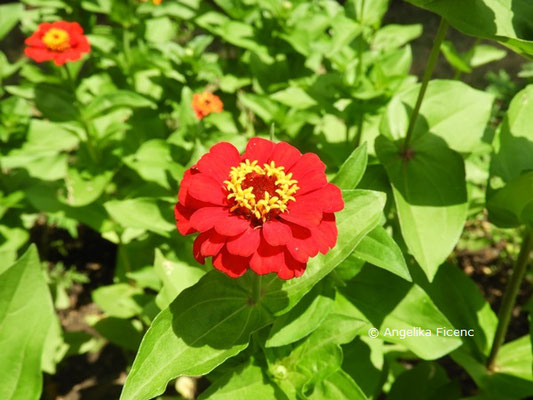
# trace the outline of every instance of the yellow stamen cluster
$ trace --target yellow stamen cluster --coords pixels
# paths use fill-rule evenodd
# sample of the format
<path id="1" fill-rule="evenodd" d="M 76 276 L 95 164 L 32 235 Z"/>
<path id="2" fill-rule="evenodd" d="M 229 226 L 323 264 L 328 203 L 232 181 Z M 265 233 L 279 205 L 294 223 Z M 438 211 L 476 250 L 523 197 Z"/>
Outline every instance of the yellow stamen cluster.
<path id="1" fill-rule="evenodd" d="M 281 213 L 287 211 L 287 203 L 290 201 L 296 201 L 294 195 L 299 188 L 297 185 L 297 180 L 292 179 L 292 173 L 285 174 L 283 166 L 276 166 L 273 160 L 270 164 L 264 164 L 263 167 L 257 165 L 257 161 L 251 162 L 247 159 L 236 167 L 232 167 L 229 176 L 229 180 L 225 181 L 226 186 L 229 193 L 227 197 L 230 201 L 232 198 L 235 204 L 230 210 L 233 211 L 240 209 L 247 212 L 259 220 L 266 221 L 270 212 Z M 246 181 L 250 174 L 257 176 L 262 176 L 266 178 L 275 179 L 274 183 L 275 187 L 275 195 L 264 189 L 264 197 L 260 199 L 256 198 L 253 186 L 246 187 Z"/>
<path id="2" fill-rule="evenodd" d="M 64 51 L 70 48 L 70 36 L 68 32 L 62 29 L 55 28 L 51 28 L 43 35 L 42 40 L 46 47 L 51 50 L 56 51 L 60 51 L 58 52 Z"/>

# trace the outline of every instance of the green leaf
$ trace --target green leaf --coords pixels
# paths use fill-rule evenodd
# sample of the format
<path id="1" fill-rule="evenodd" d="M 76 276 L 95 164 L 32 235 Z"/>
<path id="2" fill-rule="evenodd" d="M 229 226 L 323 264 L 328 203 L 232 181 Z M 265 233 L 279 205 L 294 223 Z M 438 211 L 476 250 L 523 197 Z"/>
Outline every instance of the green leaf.
<path id="1" fill-rule="evenodd" d="M 431 284 L 421 279 L 417 279 L 422 287 L 431 298 L 441 312 L 449 319 L 453 326 L 459 329 L 474 329 L 474 337 L 465 336 L 461 338 L 470 349 L 481 361 L 489 353 L 493 340 L 498 320 L 490 305 L 483 296 L 475 282 L 470 279 L 464 272 L 457 267 L 449 264 L 444 264 L 439 270 Z"/>
<path id="2" fill-rule="evenodd" d="M 126 382 L 121 396 L 121 400 L 148 400 L 163 392 L 169 380 L 181 375 L 201 375 L 209 372 L 228 358 L 247 348 L 250 334 L 268 323 L 270 318 L 263 308 L 250 301 L 251 294 L 240 286 L 240 280 L 232 279 L 217 271 L 211 271 L 195 285 L 185 290 L 164 310 L 156 317 L 144 338 Z"/>
<path id="3" fill-rule="evenodd" d="M 154 268 L 156 273 L 163 283 L 163 286 L 156 298 L 157 305 L 162 309 L 166 308 L 183 290 L 197 283 L 200 278 L 206 273 L 205 269 L 191 266 L 180 260 L 167 260 L 157 248 L 155 254 Z"/>
<path id="4" fill-rule="evenodd" d="M 495 61 L 498 61 L 506 57 L 507 53 L 505 50 L 493 46 L 487 45 L 476 45 L 467 55 L 468 60 L 471 66 L 475 68 Z"/>
<path id="5" fill-rule="evenodd" d="M 436 306 L 425 291 L 418 285 L 409 283 L 381 269 L 367 265 L 340 291 L 354 305 L 353 316 L 367 321 L 380 332 L 379 338 L 390 342 L 402 344 L 422 359 L 429 360 L 440 358 L 460 346 L 462 342 L 459 337 L 438 335 L 437 328 L 451 329 L 455 328 Z M 408 336 L 406 332 L 403 338 L 401 332 L 418 328 L 431 331 L 430 335 Z"/>
<path id="6" fill-rule="evenodd" d="M 75 98 L 73 93 L 65 88 L 48 84 L 39 83 L 33 89 L 35 101 L 35 105 L 45 118 L 47 118 L 53 121 L 76 121 L 79 117 L 79 113 L 75 105 Z"/>
<path id="7" fill-rule="evenodd" d="M 331 182 L 337 185 L 340 189 L 344 190 L 355 189 L 363 176 L 366 169 L 368 158 L 367 154 L 366 143 L 362 143 L 364 144 L 356 148 L 344 162 Z"/>
<path id="8" fill-rule="evenodd" d="M 446 371 L 438 364 L 434 362 L 423 362 L 418 364 L 413 368 L 406 371 L 398 376 L 391 387 L 387 400 L 402 400 L 407 398 L 414 400 L 438 399 L 441 400 L 455 400 L 461 397 L 460 387 L 456 382 L 452 383 L 446 374 Z"/>
<path id="9" fill-rule="evenodd" d="M 311 395 L 307 396 L 308 399 L 313 400 L 335 399 L 336 400 L 366 400 L 367 398 L 362 390 L 352 378 L 347 373 L 342 370 L 339 370 L 329 376 L 314 387 L 314 390 Z"/>
<path id="10" fill-rule="evenodd" d="M 112 200 L 104 203 L 104 207 L 112 218 L 123 226 L 131 228 L 145 229 L 159 234 L 163 236 L 168 236 L 168 232 L 172 231 L 176 228 L 169 218 L 165 218 L 171 213 L 162 211 L 155 198 L 137 198 L 125 200 Z"/>
<path id="11" fill-rule="evenodd" d="M 290 107 L 299 109 L 303 109 L 311 107 L 317 104 L 317 103 L 306 91 L 301 88 L 293 86 L 289 86 L 288 88 L 281 90 L 270 95 L 270 98 Z"/>
<path id="12" fill-rule="evenodd" d="M 411 277 L 401 250 L 392 238 L 383 227 L 377 226 L 362 239 L 358 246 L 354 250 L 353 255 L 370 263 L 391 272 L 408 281 L 412 281 Z"/>
<path id="13" fill-rule="evenodd" d="M 498 129 L 494 142 L 494 152 L 491 158 L 489 188 L 487 192 L 487 204 L 490 219 L 499 226 L 511 227 L 526 223 L 533 223 L 533 212 L 531 204 L 531 184 L 533 165 L 533 134 L 531 127 L 533 108 L 533 85 L 529 85 L 517 94 L 512 101 L 505 117 Z"/>
<path id="14" fill-rule="evenodd" d="M 406 0 L 415 5 L 427 9 L 440 15 L 455 28 L 468 35 L 495 40 L 509 47 L 520 54 L 533 56 L 533 43 L 530 33 L 533 29 L 533 22 L 530 17 L 533 12 L 533 4 L 528 0 L 475 0 L 466 2 L 462 0 Z"/>
<path id="15" fill-rule="evenodd" d="M 463 55 L 458 52 L 454 45 L 452 41 L 444 41 L 441 45 L 441 50 L 447 61 L 457 70 L 461 72 L 468 73 L 472 72 L 472 69 L 468 62 L 465 60 Z"/>
<path id="16" fill-rule="evenodd" d="M 364 236 L 378 224 L 385 202 L 385 197 L 384 193 L 362 190 L 351 190 L 343 192 L 345 207 L 336 217 L 338 232 L 338 240 L 336 246 L 325 255 L 316 257 L 309 261 L 304 275 L 300 278 L 282 282 L 277 276 L 263 278 L 266 289 L 263 301 L 266 307 L 278 316 L 289 310 L 319 281 L 329 273 L 349 255 Z"/>
<path id="17" fill-rule="evenodd" d="M 146 23 L 145 36 L 146 40 L 150 42 L 168 42 L 172 40 L 176 33 L 176 28 L 174 22 L 167 17 L 160 17 L 146 20 L 145 25 Z"/>
<path id="18" fill-rule="evenodd" d="M 142 312 L 143 307 L 149 300 L 141 288 L 134 287 L 126 283 L 120 283 L 101 287 L 92 292 L 92 297 L 95 304 L 109 316 L 121 318 L 130 318 Z"/>
<path id="19" fill-rule="evenodd" d="M 85 107 L 84 112 L 86 118 L 92 119 L 96 117 L 119 107 L 136 108 L 141 108 L 145 107 L 154 108 L 157 106 L 151 100 L 137 93 L 125 90 L 116 90 L 116 91 L 105 93 L 96 97 Z"/>
<path id="20" fill-rule="evenodd" d="M 2 349 L 0 353 L 0 367 L 3 371 L 2 382 L 0 386 L 0 398 L 8 400 L 36 400 L 40 398 L 42 387 L 41 360 L 48 333 L 55 321 L 55 316 L 52 301 L 40 263 L 36 248 L 33 244 L 18 261 L 0 275 L 0 341 Z"/>
<path id="21" fill-rule="evenodd" d="M 10 3 L 6 4 L 0 5 L 0 40 L 4 38 L 13 28 L 17 24 L 21 18 L 24 12 L 24 8 L 23 4 L 17 3 Z"/>
<path id="22" fill-rule="evenodd" d="M 275 387 L 264 373 L 262 367 L 252 360 L 227 373 L 212 383 L 206 391 L 202 392 L 198 400 L 210 399 L 208 400 L 247 400 L 255 398 L 260 399 L 277 399 L 277 391 Z"/>
<path id="23" fill-rule="evenodd" d="M 460 237 L 466 218 L 468 206 L 466 188 L 464 163 L 460 155 L 449 149 L 440 137 L 427 133 L 412 139 L 410 146 L 410 154 L 403 156 L 403 140 L 393 142 L 380 135 L 376 141 L 376 150 L 379 158 L 386 170 L 391 182 L 403 237 L 409 249 L 431 281 L 441 263 L 445 261 Z"/>
<path id="24" fill-rule="evenodd" d="M 453 360 L 463 367 L 481 389 L 490 394 L 495 398 L 502 398 L 523 399 L 533 397 L 533 372 L 531 367 L 533 360 L 533 356 L 532 345 L 527 335 L 502 346 L 496 359 L 496 367 L 495 372 L 488 372 L 484 363 L 471 356 L 468 351 L 462 348 L 452 353 Z"/>
<path id="25" fill-rule="evenodd" d="M 331 293 L 322 293 L 322 285 L 316 285 L 298 304 L 287 313 L 276 319 L 270 331 L 269 336 L 266 342 L 266 347 L 277 347 L 286 345 L 297 341 L 303 338 L 317 329 L 328 315 L 334 303 Z"/>
<path id="26" fill-rule="evenodd" d="M 110 170 L 104 171 L 98 174 L 93 174 L 87 170 L 80 170 L 73 168 L 69 168 L 65 178 L 67 190 L 66 196 L 59 199 L 69 205 L 76 207 L 85 206 L 93 202 L 99 198 L 107 187 L 108 184 L 113 177 L 114 171 Z"/>
<path id="27" fill-rule="evenodd" d="M 137 320 L 130 320 L 114 317 L 107 317 L 98 320 L 92 327 L 101 335 L 112 343 L 127 350 L 136 351 L 138 348 L 142 338 L 143 327 L 141 322 Z"/>
<path id="28" fill-rule="evenodd" d="M 474 89 L 461 82 L 445 80 L 431 80 L 428 86 L 415 127 L 415 135 L 422 135 L 429 132 L 440 137 L 455 151 L 467 153 L 474 151 L 479 145 L 483 138 L 491 113 L 494 98 L 491 94 Z M 380 128 L 383 134 L 393 139 L 398 139 L 405 136 L 411 111 L 414 107 L 421 85 L 415 85 L 397 95 L 389 104 Z"/>
<path id="29" fill-rule="evenodd" d="M 422 24 L 404 25 L 389 24 L 378 30 L 373 37 L 371 47 L 376 50 L 390 50 L 399 48 L 411 41 L 421 36 L 422 32 Z"/>

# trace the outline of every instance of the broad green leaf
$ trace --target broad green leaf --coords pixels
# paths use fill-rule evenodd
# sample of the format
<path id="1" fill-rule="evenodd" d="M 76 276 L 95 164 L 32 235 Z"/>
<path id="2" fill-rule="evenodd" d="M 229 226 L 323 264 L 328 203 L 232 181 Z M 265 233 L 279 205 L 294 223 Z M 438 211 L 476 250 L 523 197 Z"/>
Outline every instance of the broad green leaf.
<path id="1" fill-rule="evenodd" d="M 6 4 L 0 5 L 0 40 L 4 38 L 19 21 L 23 14 L 24 10 L 24 6 L 19 3 L 10 3 Z"/>
<path id="2" fill-rule="evenodd" d="M 420 400 L 434 399 L 447 400 L 455 400 L 460 398 L 461 392 L 458 383 L 452 383 L 448 377 L 445 370 L 438 364 L 434 362 L 423 362 L 418 364 L 413 368 L 406 371 L 398 376 L 391 387 L 387 400 L 401 400 L 405 399 Z"/>
<path id="3" fill-rule="evenodd" d="M 463 337 L 464 344 L 481 360 L 489 352 L 492 344 L 498 320 L 489 303 L 485 300 L 476 283 L 457 267 L 450 264 L 444 264 L 439 270 L 431 284 L 421 279 L 416 280 L 422 282 L 421 286 L 438 308 L 450 321 L 456 329 L 473 329 L 474 337 Z"/>
<path id="4" fill-rule="evenodd" d="M 389 24 L 378 30 L 373 37 L 371 45 L 374 50 L 389 50 L 399 48 L 411 41 L 419 37 L 422 33 L 422 24 L 404 25 Z"/>
<path id="5" fill-rule="evenodd" d="M 460 346 L 462 342 L 459 337 L 437 335 L 437 328 L 443 328 L 450 329 L 455 328 L 437 307 L 425 291 L 418 285 L 409 283 L 381 269 L 366 265 L 347 286 L 340 291 L 354 305 L 353 316 L 366 320 L 375 328 L 379 330 L 379 338 L 389 342 L 400 343 L 406 347 L 422 359 L 431 360 L 442 357 Z M 431 331 L 431 335 L 426 336 L 418 335 L 409 336 L 406 332 L 418 328 Z"/>
<path id="6" fill-rule="evenodd" d="M 40 263 L 36 248 L 33 244 L 19 260 L 0 275 L 0 349 L 0 367 L 2 371 L 2 383 L 0 387 L 0 398 L 8 400 L 36 400 L 40 398 L 42 387 L 41 360 L 48 333 L 55 321 L 55 316 L 52 301 Z"/>
<path id="7" fill-rule="evenodd" d="M 428 86 L 415 127 L 415 135 L 422 135 L 429 132 L 442 138 L 450 148 L 458 152 L 468 153 L 474 151 L 482 140 L 490 117 L 494 98 L 491 94 L 474 89 L 459 81 L 439 80 L 431 80 Z M 398 139 L 405 136 L 407 128 L 409 117 L 414 106 L 420 89 L 420 85 L 416 85 L 398 94 L 389 104 L 381 126 L 382 133 L 393 139 Z"/>
<path id="8" fill-rule="evenodd" d="M 172 40 L 176 33 L 176 24 L 167 17 L 160 17 L 146 20 L 145 25 L 146 23 L 145 36 L 146 40 L 150 42 L 168 42 Z"/>
<path id="9" fill-rule="evenodd" d="M 69 205 L 74 207 L 85 206 L 97 200 L 103 193 L 113 176 L 114 171 L 110 170 L 104 171 L 98 174 L 93 174 L 87 170 L 80 170 L 73 168 L 69 168 L 65 178 L 65 182 L 67 190 L 64 197 L 59 199 Z"/>
<path id="10" fill-rule="evenodd" d="M 343 362 L 342 366 L 343 370 L 351 376 L 368 397 L 372 397 L 379 388 L 380 382 L 382 378 L 384 366 L 384 356 L 383 351 L 385 346 L 383 341 L 374 339 L 365 336 L 361 336 L 343 346 Z M 366 330 L 370 329 L 367 326 Z"/>
<path id="11" fill-rule="evenodd" d="M 463 348 L 452 353 L 452 358 L 467 371 L 472 378 L 481 389 L 490 394 L 495 398 L 501 398 L 524 399 L 533 397 L 533 372 L 531 367 L 533 360 L 533 353 L 529 336 L 526 335 L 502 346 L 496 359 L 496 372 L 490 373 L 483 363 L 473 357 Z"/>
<path id="12" fill-rule="evenodd" d="M 410 144 L 410 154 L 402 156 L 403 140 L 393 142 L 380 135 L 376 141 L 376 150 L 379 158 L 386 170 L 391 182 L 403 237 L 409 249 L 431 281 L 441 263 L 445 261 L 457 242 L 463 229 L 468 209 L 464 164 L 461 156 L 448 148 L 442 139 L 430 133 L 421 136 L 414 137 Z"/>
<path id="13" fill-rule="evenodd" d="M 345 190 L 354 189 L 362 178 L 366 169 L 368 157 L 366 147 L 366 143 L 362 143 L 364 144 L 356 148 L 344 162 L 331 182 L 338 186 L 340 189 Z"/>
<path id="14" fill-rule="evenodd" d="M 264 373 L 262 367 L 251 360 L 229 372 L 212 383 L 198 398 L 200 400 L 249 400 L 254 398 L 259 399 L 276 399 L 277 390 L 274 385 Z"/>
<path id="15" fill-rule="evenodd" d="M 173 161 L 171 153 L 171 146 L 165 141 L 161 139 L 154 139 L 146 141 L 142 144 L 134 155 L 122 158 L 126 165 L 133 169 L 146 181 L 154 182 L 167 189 L 171 189 L 167 173 L 178 181 L 178 177 L 183 175 L 184 171 L 184 167 Z"/>
<path id="16" fill-rule="evenodd" d="M 266 343 L 266 347 L 274 347 L 283 346 L 298 341 L 317 329 L 328 315 L 334 304 L 332 293 L 324 292 L 321 284 L 314 287 L 297 305 L 288 312 L 275 320 Z"/>
<path id="17" fill-rule="evenodd" d="M 339 370 L 332 374 L 315 386 L 313 392 L 306 397 L 311 400 L 323 400 L 327 399 L 344 400 L 366 400 L 367 398 L 362 390 L 352 378 L 347 373 L 342 370 Z"/>
<path id="18" fill-rule="evenodd" d="M 375 0 L 371 1 L 359 0 L 348 0 L 346 4 L 346 14 L 365 25 L 379 26 L 388 8 L 390 0 Z"/>
<path id="19" fill-rule="evenodd" d="M 149 298 L 146 296 L 141 288 L 134 287 L 126 283 L 120 283 L 101 287 L 92 292 L 92 297 L 94 302 L 103 312 L 109 316 L 121 318 L 129 318 L 139 314 L 142 310 L 144 305 L 148 302 Z"/>
<path id="20" fill-rule="evenodd" d="M 293 86 L 290 86 L 287 88 L 279 91 L 270 95 L 270 98 L 290 107 L 299 109 L 303 109 L 311 107 L 317 104 L 316 100 L 313 99 L 306 91 L 301 88 Z"/>
<path id="21" fill-rule="evenodd" d="M 201 375 L 209 372 L 228 358 L 240 352 L 248 346 L 249 337 L 252 332 L 268 324 L 271 318 L 262 307 L 250 300 L 251 292 L 242 288 L 239 280 L 232 279 L 217 271 L 211 271 L 195 285 L 186 289 L 165 309 L 156 317 L 144 338 L 126 382 L 121 396 L 121 400 L 148 400 L 163 392 L 169 380 L 181 375 Z"/>
<path id="22" fill-rule="evenodd" d="M 112 343 L 127 350 L 136 351 L 138 348 L 142 338 L 143 328 L 142 323 L 137 320 L 131 320 L 114 317 L 106 317 L 100 319 L 93 324 L 93 328 L 101 335 Z"/>
<path id="23" fill-rule="evenodd" d="M 183 290 L 195 284 L 206 272 L 204 269 L 191 266 L 180 260 L 167 260 L 157 248 L 155 254 L 154 268 L 156 273 L 163 283 L 163 286 L 156 298 L 157 305 L 162 309 L 166 308 Z"/>
<path id="24" fill-rule="evenodd" d="M 365 261 L 391 272 L 408 281 L 412 280 L 401 250 L 384 228 L 378 225 L 362 239 L 352 254 L 357 257 Z"/>
<path id="25" fill-rule="evenodd" d="M 488 45 L 477 45 L 467 54 L 467 58 L 471 66 L 475 68 L 495 61 L 498 61 L 506 57 L 507 53 L 506 51 L 500 48 Z"/>
<path id="26" fill-rule="evenodd" d="M 21 148 L 14 149 L 0 159 L 0 163 L 3 168 L 22 168 L 28 171 L 28 175 L 38 178 L 51 181 L 64 178 L 67 171 L 67 158 L 65 154 L 58 155 L 62 151 L 66 151 L 71 150 L 77 147 L 79 140 L 76 136 L 59 125 L 48 121 L 33 119 L 30 124 L 27 135 L 26 140 Z"/>
<path id="27" fill-rule="evenodd" d="M 146 107 L 155 108 L 155 104 L 147 98 L 137 93 L 125 90 L 117 90 L 115 91 L 102 94 L 96 97 L 85 107 L 84 112 L 86 118 L 92 119 L 104 113 L 120 107 L 137 108 L 141 108 Z"/>
<path id="28" fill-rule="evenodd" d="M 533 134 L 531 128 L 533 108 L 533 85 L 529 85 L 515 96 L 504 119 L 498 129 L 494 143 L 494 152 L 491 160 L 489 186 L 487 193 L 487 206 L 491 221 L 500 226 L 511 227 L 526 223 L 533 224 L 533 212 L 531 198 L 532 188 L 531 184 L 533 165 Z"/>
<path id="29" fill-rule="evenodd" d="M 533 22 L 530 17 L 533 12 L 533 4 L 528 0 L 472 0 L 468 1 L 460 0 L 406 0 L 415 5 L 427 9 L 440 15 L 455 28 L 464 33 L 473 36 L 495 40 L 509 47 L 520 54 L 533 56 L 533 41 L 530 33 L 533 29 Z"/>
<path id="30" fill-rule="evenodd" d="M 34 92 L 35 105 L 45 118 L 47 118 L 53 121 L 76 121 L 79 117 L 79 112 L 75 105 L 76 103 L 74 95 L 71 91 L 64 87 L 41 83 L 34 86 L 33 94 Z"/>
<path id="31" fill-rule="evenodd" d="M 350 254 L 363 237 L 378 224 L 385 202 L 385 197 L 384 193 L 362 190 L 351 190 L 343 192 L 345 204 L 344 210 L 336 214 L 338 233 L 337 245 L 324 256 L 317 256 L 309 261 L 304 275 L 300 278 L 282 282 L 278 277 L 269 277 L 263 278 L 265 290 L 264 305 L 276 315 L 280 315 L 292 308 L 314 285 L 328 274 Z"/>
<path id="32" fill-rule="evenodd" d="M 155 198 L 136 198 L 125 200 L 112 200 L 104 203 L 104 207 L 112 218 L 124 227 L 144 229 L 149 230 L 167 237 L 169 232 L 175 229 L 175 225 L 167 218 L 168 212 L 163 212 Z"/>
<path id="33" fill-rule="evenodd" d="M 456 70 L 464 73 L 468 73 L 472 72 L 472 68 L 466 60 L 465 60 L 463 55 L 458 52 L 454 45 L 452 41 L 444 41 L 441 45 L 441 51 L 443 55 L 444 55 L 446 59 Z"/>

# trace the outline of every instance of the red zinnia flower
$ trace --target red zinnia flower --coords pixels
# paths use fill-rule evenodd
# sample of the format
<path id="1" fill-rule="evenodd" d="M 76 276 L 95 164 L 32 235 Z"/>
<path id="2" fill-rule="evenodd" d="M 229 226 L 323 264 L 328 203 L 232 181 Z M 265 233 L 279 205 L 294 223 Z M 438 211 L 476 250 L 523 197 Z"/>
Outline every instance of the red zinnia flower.
<path id="1" fill-rule="evenodd" d="M 24 53 L 37 62 L 41 62 L 53 60 L 55 64 L 59 66 L 64 64 L 68 61 L 75 61 L 81 58 L 82 54 L 90 52 L 90 45 L 85 35 L 81 26 L 76 22 L 57 21 L 52 23 L 43 23 L 39 25 L 37 31 L 24 41 L 27 46 Z"/>
<path id="2" fill-rule="evenodd" d="M 197 93 L 193 95 L 192 103 L 192 107 L 198 119 L 201 119 L 212 113 L 220 112 L 223 111 L 223 104 L 220 98 L 216 95 L 210 92 L 204 92 L 199 94 Z"/>
<path id="3" fill-rule="evenodd" d="M 319 251 L 324 254 L 336 244 L 337 230 L 334 213 L 343 209 L 344 205 L 339 188 L 327 182 L 324 165 L 316 154 L 310 153 L 302 154 L 294 147 L 286 143 L 274 143 L 266 139 L 253 138 L 249 142 L 242 157 L 234 146 L 228 143 L 218 143 L 184 174 L 175 209 L 175 215 L 179 232 L 185 234 L 200 232 L 194 243 L 194 258 L 203 265 L 206 257 L 212 257 L 214 267 L 232 277 L 237 277 L 243 274 L 249 267 L 259 275 L 275 272 L 284 280 L 303 275 L 308 258 L 316 256 Z"/>

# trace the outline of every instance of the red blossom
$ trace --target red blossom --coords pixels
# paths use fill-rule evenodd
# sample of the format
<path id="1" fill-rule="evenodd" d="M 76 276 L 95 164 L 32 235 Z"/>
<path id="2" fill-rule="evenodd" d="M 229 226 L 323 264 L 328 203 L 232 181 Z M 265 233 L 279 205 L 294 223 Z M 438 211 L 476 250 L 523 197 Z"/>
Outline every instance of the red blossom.
<path id="1" fill-rule="evenodd" d="M 52 23 L 41 23 L 38 27 L 37 31 L 25 40 L 25 44 L 29 47 L 25 47 L 25 54 L 37 62 L 53 61 L 58 66 L 62 65 L 69 61 L 75 61 L 81 58 L 83 53 L 88 53 L 90 50 L 90 45 L 83 31 L 83 28 L 76 22 L 57 21 Z"/>
<path id="2" fill-rule="evenodd" d="M 337 231 L 334 213 L 343 209 L 344 205 L 340 190 L 334 185 L 327 182 L 324 165 L 316 154 L 310 153 L 302 154 L 294 147 L 286 143 L 276 143 L 260 138 L 254 138 L 249 141 L 244 154 L 240 155 L 237 149 L 229 143 L 220 143 L 216 145 L 185 173 L 181 183 L 175 210 L 175 215 L 179 232 L 185 235 L 200 232 L 193 246 L 194 258 L 203 265 L 207 257 L 212 257 L 214 267 L 232 277 L 240 277 L 249 267 L 259 275 L 275 272 L 282 280 L 300 276 L 304 273 L 308 260 L 320 252 L 324 254 L 336 245 Z"/>

